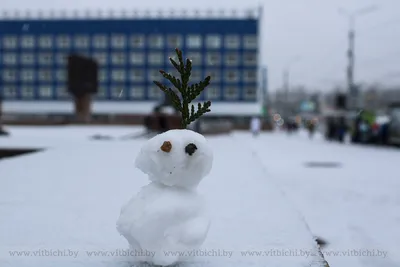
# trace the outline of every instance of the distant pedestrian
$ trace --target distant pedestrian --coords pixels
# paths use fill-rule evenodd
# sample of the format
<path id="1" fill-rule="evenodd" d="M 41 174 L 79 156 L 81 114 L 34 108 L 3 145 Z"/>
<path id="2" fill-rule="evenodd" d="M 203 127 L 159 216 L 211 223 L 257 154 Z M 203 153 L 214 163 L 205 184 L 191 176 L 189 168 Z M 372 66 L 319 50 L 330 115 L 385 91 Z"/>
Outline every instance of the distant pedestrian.
<path id="1" fill-rule="evenodd" d="M 253 117 L 251 120 L 251 122 L 250 129 L 253 135 L 253 137 L 254 137 L 258 136 L 261 130 L 261 121 L 259 117 Z"/>
<path id="2" fill-rule="evenodd" d="M 308 123 L 309 138 L 312 139 L 314 135 L 315 131 L 315 124 L 313 120 L 309 120 Z"/>
<path id="3" fill-rule="evenodd" d="M 6 136 L 10 134 L 3 129 L 2 118 L 2 99 L 1 90 L 0 93 L 0 136 Z"/>

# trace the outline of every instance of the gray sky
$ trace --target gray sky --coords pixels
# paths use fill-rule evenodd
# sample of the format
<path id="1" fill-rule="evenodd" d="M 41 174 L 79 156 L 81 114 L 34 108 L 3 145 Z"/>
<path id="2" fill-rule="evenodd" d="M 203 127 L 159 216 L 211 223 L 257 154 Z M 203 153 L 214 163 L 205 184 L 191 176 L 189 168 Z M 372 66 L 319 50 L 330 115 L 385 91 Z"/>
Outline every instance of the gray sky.
<path id="1" fill-rule="evenodd" d="M 379 9 L 372 13 L 361 16 L 356 19 L 356 69 L 355 78 L 357 82 L 379 82 L 391 85 L 400 83 L 400 0 L 256 0 L 204 0 L 197 2 L 186 0 L 148 0 L 144 1 L 124 0 L 1 0 L 0 6 L 5 10 L 16 10 L 83 9 L 91 8 L 96 9 L 150 9 L 155 10 L 162 9 L 165 2 L 170 4 L 165 10 L 173 8 L 180 9 L 236 8 L 240 9 L 254 7 L 262 2 L 264 6 L 264 14 L 262 28 L 262 63 L 269 67 L 269 82 L 270 90 L 274 90 L 282 85 L 282 72 L 286 65 L 290 65 L 290 85 L 304 85 L 314 89 L 325 91 L 334 85 L 345 82 L 345 76 L 348 20 L 339 14 L 338 9 L 343 8 L 352 11 L 372 5 L 377 5 Z"/>

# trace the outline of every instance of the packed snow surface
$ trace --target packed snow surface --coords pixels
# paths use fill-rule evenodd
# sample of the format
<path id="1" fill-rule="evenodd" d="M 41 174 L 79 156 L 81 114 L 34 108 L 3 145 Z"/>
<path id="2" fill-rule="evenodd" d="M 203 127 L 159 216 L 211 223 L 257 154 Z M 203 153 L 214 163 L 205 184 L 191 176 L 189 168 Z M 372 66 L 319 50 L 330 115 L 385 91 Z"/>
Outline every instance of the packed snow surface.
<path id="1" fill-rule="evenodd" d="M 100 132 L 117 137 L 132 132 L 131 128 L 96 128 L 84 127 L 24 128 L 6 127 L 12 134 L 11 138 L 0 138 L 0 147 L 19 145 L 34 147 L 49 147 L 46 151 L 0 161 L 0 266 L 5 267 L 93 267 L 131 267 L 127 240 L 116 231 L 116 220 L 120 214 L 122 203 L 126 203 L 148 183 L 148 176 L 135 167 L 134 160 L 147 140 L 124 140 L 116 138 L 109 140 L 90 140 L 89 136 Z M 312 234 L 305 221 L 275 183 L 279 173 L 264 171 L 258 157 L 251 148 L 251 142 L 258 144 L 260 149 L 273 152 L 278 141 L 259 142 L 252 140 L 249 135 L 233 134 L 229 136 L 211 137 L 207 138 L 214 155 L 212 171 L 198 186 L 198 192 L 206 200 L 212 222 L 206 239 L 201 248 L 191 253 L 196 256 L 193 260 L 184 262 L 184 266 L 219 267 L 243 266 L 264 267 L 299 267 L 322 266 Z M 283 154 L 278 154 L 265 164 L 270 168 L 284 161 Z M 299 180 L 303 179 L 300 170 L 296 175 Z M 195 201 L 186 204 L 196 205 Z M 339 214 L 331 214 L 333 218 Z M 310 182 L 309 187 L 315 186 Z"/>

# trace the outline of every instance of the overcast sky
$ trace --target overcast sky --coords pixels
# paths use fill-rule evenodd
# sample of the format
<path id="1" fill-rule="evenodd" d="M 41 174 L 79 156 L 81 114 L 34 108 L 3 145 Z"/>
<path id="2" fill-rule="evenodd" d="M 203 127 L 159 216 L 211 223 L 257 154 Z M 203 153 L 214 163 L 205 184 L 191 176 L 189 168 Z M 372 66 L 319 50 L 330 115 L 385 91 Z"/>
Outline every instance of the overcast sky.
<path id="1" fill-rule="evenodd" d="M 400 0 L 256 0 L 203 0 L 199 1 L 187 0 L 148 0 L 144 1 L 128 0 L 1 0 L 0 7 L 5 10 L 17 10 L 81 9 L 91 8 L 96 9 L 151 9 L 156 10 L 164 8 L 168 10 L 172 8 L 181 9 L 236 8 L 241 9 L 255 7 L 262 3 L 264 7 L 264 13 L 262 27 L 262 64 L 267 65 L 269 70 L 269 84 L 270 90 L 275 90 L 282 85 L 282 74 L 285 66 L 290 66 L 290 85 L 304 85 L 311 88 L 324 91 L 336 84 L 345 82 L 348 19 L 338 13 L 338 9 L 342 8 L 350 12 L 374 5 L 378 7 L 376 11 L 356 18 L 356 70 L 355 77 L 357 82 L 384 82 L 388 84 L 400 83 Z"/>

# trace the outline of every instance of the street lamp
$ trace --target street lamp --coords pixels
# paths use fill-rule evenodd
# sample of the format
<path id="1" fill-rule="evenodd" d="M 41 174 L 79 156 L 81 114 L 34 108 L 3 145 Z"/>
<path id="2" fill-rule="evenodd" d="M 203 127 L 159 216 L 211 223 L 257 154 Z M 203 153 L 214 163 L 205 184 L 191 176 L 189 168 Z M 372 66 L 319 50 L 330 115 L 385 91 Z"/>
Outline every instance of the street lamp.
<path id="1" fill-rule="evenodd" d="M 371 5 L 373 6 L 368 6 L 357 10 L 352 12 L 349 12 L 342 8 L 338 9 L 339 14 L 346 17 L 349 22 L 348 37 L 348 48 L 347 55 L 348 59 L 347 76 L 348 89 L 350 104 L 350 108 L 356 108 L 357 104 L 356 101 L 358 98 L 358 93 L 354 85 L 354 72 L 355 58 L 354 54 L 355 25 L 355 21 L 356 17 L 372 13 L 379 8 L 375 5 Z"/>
<path id="2" fill-rule="evenodd" d="M 292 64 L 297 62 L 300 60 L 300 56 L 297 55 L 297 56 L 292 57 L 286 64 L 283 70 L 283 84 L 285 103 L 285 113 L 288 113 L 284 115 L 288 116 L 289 114 L 289 100 L 290 80 L 290 68 Z"/>

